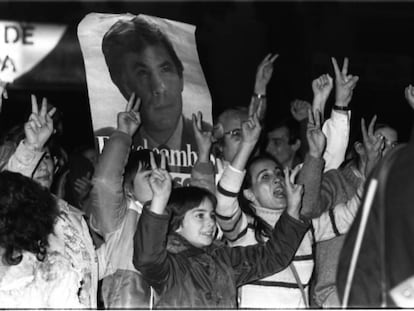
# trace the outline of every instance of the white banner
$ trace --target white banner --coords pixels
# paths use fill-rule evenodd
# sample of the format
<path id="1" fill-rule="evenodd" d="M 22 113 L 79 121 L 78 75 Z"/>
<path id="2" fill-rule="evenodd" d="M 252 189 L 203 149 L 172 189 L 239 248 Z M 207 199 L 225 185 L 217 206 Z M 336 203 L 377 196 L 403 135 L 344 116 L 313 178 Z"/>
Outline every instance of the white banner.
<path id="1" fill-rule="evenodd" d="M 11 83 L 17 78 L 28 72 L 49 54 L 56 46 L 65 32 L 67 26 L 61 25 L 34 23 L 25 23 L 13 21 L 0 21 L 0 81 Z"/>
<path id="2" fill-rule="evenodd" d="M 78 36 L 84 59 L 93 127 L 101 151 L 106 138 L 117 125 L 117 113 L 125 109 L 127 101 L 132 91 L 142 98 L 141 109 L 141 126 L 133 138 L 133 149 L 145 148 L 160 151 L 166 154 L 171 172 L 189 173 L 197 158 L 197 153 L 191 121 L 192 113 L 202 112 L 204 122 L 212 124 L 211 98 L 199 60 L 195 38 L 195 26 L 171 20 L 140 14 L 136 16 L 131 14 L 109 14 L 91 13 L 84 17 L 78 26 Z M 150 95 L 151 99 L 144 101 L 145 92 L 154 92 L 154 79 L 163 80 L 153 76 L 163 75 L 161 65 L 154 66 L 151 61 L 147 64 L 146 51 L 152 50 L 152 59 L 174 59 L 165 44 L 157 42 L 136 41 L 136 36 L 140 38 L 146 30 L 136 30 L 133 21 L 139 20 L 151 25 L 167 37 L 184 68 L 182 78 L 167 76 L 162 82 L 168 96 L 173 97 L 157 104 L 156 95 Z M 103 48 L 103 38 L 109 34 L 113 34 L 121 44 L 111 43 L 113 48 L 128 46 L 119 57 L 104 55 Z M 140 74 L 135 67 L 143 67 L 146 72 L 146 81 L 136 77 Z M 177 101 L 182 103 L 182 110 L 174 108 L 169 110 L 164 108 L 168 106 L 175 106 Z M 137 31 L 126 43 L 124 33 Z M 145 83 L 149 83 L 147 89 L 143 91 L 144 95 L 137 94 Z M 162 127 L 162 123 L 169 124 L 173 124 L 170 130 Z M 126 64 L 127 55 L 132 56 L 133 61 Z M 114 70 L 119 71 L 120 78 L 114 78 Z M 156 111 L 153 107 L 157 105 L 165 107 Z M 118 62 L 119 66 L 114 66 L 111 62 Z M 179 82 L 170 83 L 169 78 Z M 129 46 L 135 44 L 133 51 Z M 160 131 L 156 131 L 159 124 Z M 183 86 L 180 90 L 179 84 Z M 170 120 L 181 120 L 176 122 Z M 169 87 L 175 83 L 174 87 Z"/>

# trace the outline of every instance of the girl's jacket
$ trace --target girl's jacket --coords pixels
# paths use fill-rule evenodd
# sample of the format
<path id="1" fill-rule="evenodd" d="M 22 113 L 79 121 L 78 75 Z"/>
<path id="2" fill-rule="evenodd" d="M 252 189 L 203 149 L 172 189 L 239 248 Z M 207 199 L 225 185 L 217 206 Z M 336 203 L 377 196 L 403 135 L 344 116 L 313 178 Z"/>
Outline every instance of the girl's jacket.
<path id="1" fill-rule="evenodd" d="M 264 244 L 245 247 L 230 247 L 214 243 L 210 246 L 205 248 L 196 248 L 179 236 L 175 235 L 171 237 L 167 247 L 167 235 L 169 219 L 169 215 L 158 215 L 144 208 L 134 238 L 134 255 L 133 262 L 135 266 L 142 274 L 147 282 L 153 287 L 160 298 L 157 307 L 170 308 L 236 308 L 236 287 L 276 273 L 289 265 L 305 233 L 309 229 L 309 224 L 295 219 L 284 213 L 275 227 L 271 238 Z"/>

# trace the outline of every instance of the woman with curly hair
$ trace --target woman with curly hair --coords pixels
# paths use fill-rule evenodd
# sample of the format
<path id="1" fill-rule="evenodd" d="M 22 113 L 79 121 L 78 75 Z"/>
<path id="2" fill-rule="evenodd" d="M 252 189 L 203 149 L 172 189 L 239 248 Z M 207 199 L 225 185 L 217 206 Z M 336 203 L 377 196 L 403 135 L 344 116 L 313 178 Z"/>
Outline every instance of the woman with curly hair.
<path id="1" fill-rule="evenodd" d="M 54 196 L 59 214 L 53 228 L 53 234 L 48 235 L 48 243 L 47 252 L 57 252 L 68 258 L 72 270 L 80 274 L 77 289 L 78 305 L 86 308 L 97 308 L 97 293 L 99 273 L 105 273 L 105 264 L 104 247 L 96 250 L 83 212 L 77 208 L 72 206 L 63 200 Z M 47 102 L 44 98 L 40 110 L 37 104 L 36 98 L 32 95 L 32 112 L 28 120 L 24 125 L 24 139 L 17 143 L 17 147 L 8 159 L 3 159 L 4 169 L 30 177 L 47 191 L 49 191 L 53 182 L 56 165 L 52 155 L 52 151 L 48 148 L 51 137 L 54 131 L 52 116 L 55 109 L 47 110 Z M 62 304 L 55 305 L 60 308 L 65 306 L 62 300 Z"/>
<path id="2" fill-rule="evenodd" d="M 72 269 L 70 259 L 58 252 L 49 251 L 49 238 L 54 232 L 54 227 L 59 215 L 59 211 L 55 200 L 48 190 L 33 180 L 18 173 L 5 171 L 0 173 L 0 304 L 0 308 L 78 308 L 83 306 L 77 297 L 81 275 L 76 270 Z"/>

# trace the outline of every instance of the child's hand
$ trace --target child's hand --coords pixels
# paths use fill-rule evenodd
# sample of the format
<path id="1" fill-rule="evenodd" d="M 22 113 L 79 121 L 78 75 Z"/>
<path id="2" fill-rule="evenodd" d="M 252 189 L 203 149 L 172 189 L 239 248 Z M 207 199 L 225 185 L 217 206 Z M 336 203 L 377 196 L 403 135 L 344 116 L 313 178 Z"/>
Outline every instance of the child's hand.
<path id="1" fill-rule="evenodd" d="M 298 185 L 294 183 L 295 178 L 299 171 L 300 170 L 294 170 L 291 175 L 288 168 L 284 168 L 285 180 L 285 184 L 287 204 L 287 211 L 290 216 L 294 218 L 299 220 L 299 217 L 302 204 L 303 190 L 303 185 Z"/>
<path id="2" fill-rule="evenodd" d="M 156 213 L 162 214 L 164 211 L 168 201 L 171 192 L 172 184 L 172 180 L 170 175 L 166 169 L 165 156 L 161 152 L 161 164 L 159 169 L 156 164 L 153 153 L 151 151 L 150 155 L 150 159 L 152 171 L 149 180 L 150 186 L 153 192 L 153 197 L 151 206 L 151 210 Z"/>

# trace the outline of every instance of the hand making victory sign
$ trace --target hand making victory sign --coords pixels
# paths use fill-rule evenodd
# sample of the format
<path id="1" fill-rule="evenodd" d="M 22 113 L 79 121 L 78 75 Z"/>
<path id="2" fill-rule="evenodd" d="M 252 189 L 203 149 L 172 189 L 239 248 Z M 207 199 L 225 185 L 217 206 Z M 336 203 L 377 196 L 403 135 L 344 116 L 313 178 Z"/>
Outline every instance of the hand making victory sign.
<path id="1" fill-rule="evenodd" d="M 53 133 L 54 130 L 52 117 L 56 110 L 55 106 L 47 113 L 47 99 L 45 98 L 42 99 L 42 103 L 40 113 L 38 105 L 35 95 L 32 94 L 31 97 L 32 108 L 32 112 L 24 126 L 25 134 L 25 143 L 28 147 L 36 150 L 41 151 L 48 140 Z"/>
<path id="2" fill-rule="evenodd" d="M 141 99 L 137 97 L 135 93 L 133 93 L 130 98 L 127 104 L 125 111 L 119 112 L 117 117 L 118 125 L 118 130 L 123 132 L 131 136 L 133 136 L 139 127 L 141 122 L 139 111 L 141 103 Z"/>
<path id="3" fill-rule="evenodd" d="M 342 107 L 347 107 L 352 99 L 353 90 L 355 87 L 360 77 L 348 74 L 348 70 L 349 62 L 348 58 L 345 57 L 343 65 L 342 70 L 340 70 L 336 60 L 333 56 L 331 59 L 334 68 L 335 76 L 336 100 L 335 105 Z"/>
<path id="4" fill-rule="evenodd" d="M 161 160 L 160 167 L 157 166 L 153 153 L 151 151 L 150 156 L 150 162 L 152 171 L 149 180 L 150 185 L 153 192 L 153 198 L 151 204 L 151 211 L 158 214 L 163 214 L 167 205 L 171 193 L 172 185 L 172 180 L 170 175 L 166 169 L 166 162 L 165 155 L 161 152 Z"/>
<path id="5" fill-rule="evenodd" d="M 315 113 L 310 109 L 308 112 L 308 121 L 306 134 L 308 142 L 309 148 L 309 153 L 312 157 L 317 158 L 321 158 L 323 154 L 324 150 L 326 146 L 326 137 L 322 131 L 321 126 L 321 115 L 318 109 Z"/>
<path id="6" fill-rule="evenodd" d="M 286 167 L 285 169 L 284 167 L 285 183 L 286 194 L 287 204 L 287 211 L 290 216 L 298 220 L 300 216 L 300 212 L 302 204 L 303 190 L 303 185 L 295 184 L 294 182 L 296 175 L 300 170 L 296 170 L 292 172 Z"/>

